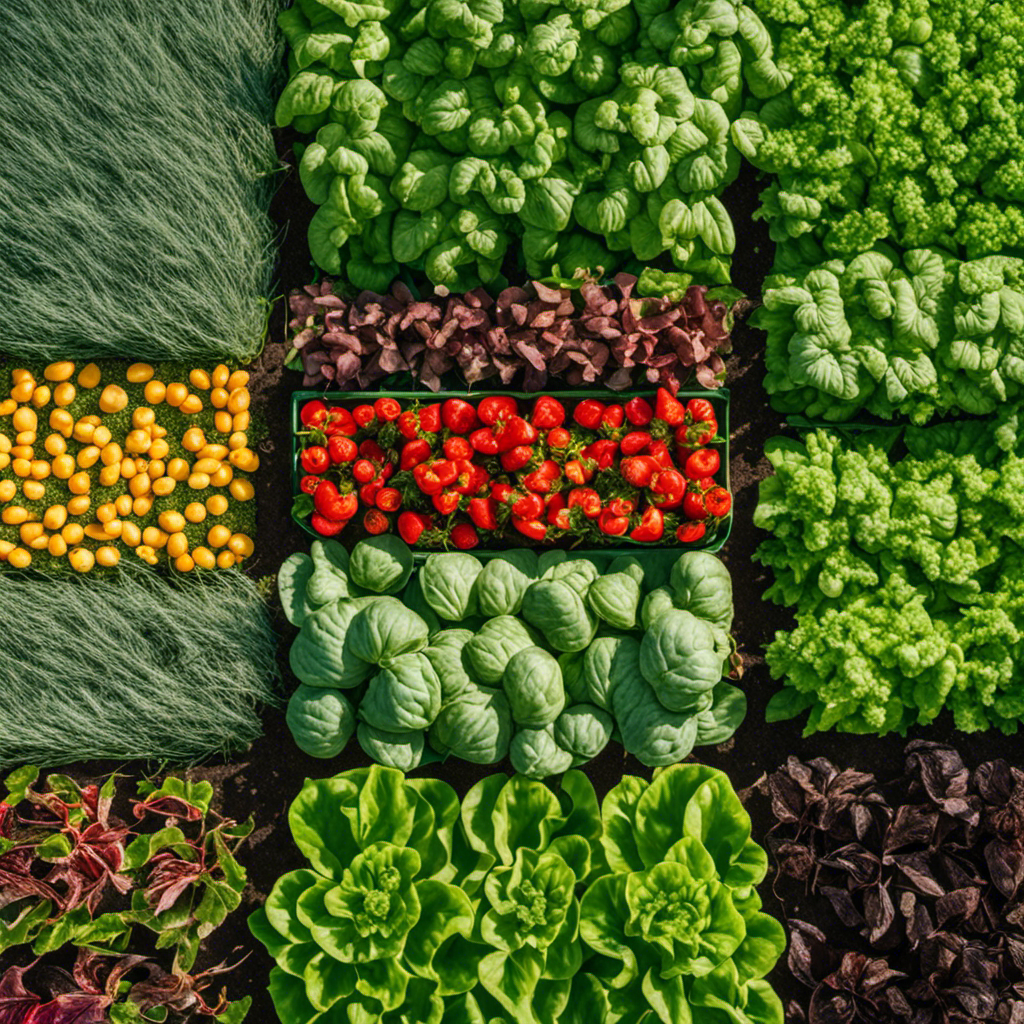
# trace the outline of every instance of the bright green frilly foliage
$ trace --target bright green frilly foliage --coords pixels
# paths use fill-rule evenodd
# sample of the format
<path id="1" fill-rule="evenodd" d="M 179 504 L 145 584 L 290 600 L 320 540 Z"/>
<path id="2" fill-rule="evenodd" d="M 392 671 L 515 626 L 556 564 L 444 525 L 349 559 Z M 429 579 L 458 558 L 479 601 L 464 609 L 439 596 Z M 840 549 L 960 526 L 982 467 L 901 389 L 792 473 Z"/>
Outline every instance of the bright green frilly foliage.
<path id="1" fill-rule="evenodd" d="M 721 560 L 707 552 L 686 552 L 673 561 L 663 557 L 573 559 L 564 551 L 513 550 L 484 562 L 467 552 L 433 553 L 414 574 L 412 552 L 398 537 L 388 534 L 358 542 L 350 555 L 337 541 L 315 540 L 310 553 L 290 556 L 278 575 L 278 593 L 289 620 L 301 629 L 289 652 L 290 667 L 300 682 L 289 701 L 287 723 L 298 746 L 313 757 L 337 757 L 354 735 L 363 749 L 376 762 L 407 771 L 433 760 L 455 757 L 485 765 L 510 757 L 515 771 L 537 779 L 557 774 L 595 758 L 613 738 L 649 767 L 681 762 L 696 746 L 722 743 L 733 735 L 746 714 L 746 695 L 729 681 L 733 666 L 731 576 Z"/>
<path id="2" fill-rule="evenodd" d="M 787 263 L 793 254 L 781 246 L 774 273 L 765 281 L 764 302 L 752 322 L 768 331 L 766 387 L 777 410 L 835 421 L 847 420 L 865 411 L 887 418 L 903 414 L 922 424 L 934 414 L 957 411 L 984 415 L 1021 396 L 1024 385 L 1024 260 L 997 255 L 962 263 L 940 249 L 915 249 L 901 256 L 887 247 L 879 246 L 846 262 L 837 258 L 820 264 Z"/>
<path id="3" fill-rule="evenodd" d="M 764 137 L 753 162 L 777 177 L 764 194 L 761 214 L 769 220 L 776 241 L 799 240 L 807 263 L 830 256 L 849 257 L 884 240 L 908 249 L 939 245 L 967 259 L 1024 249 L 1024 7 L 1015 0 L 878 0 L 868 3 L 829 0 L 752 0 L 751 5 L 769 28 L 779 69 L 793 80 L 790 89 L 763 105 Z"/>
<path id="4" fill-rule="evenodd" d="M 280 70 L 281 47 L 274 23 L 280 0 L 76 0 L 10 0 L 3 5 L 0 44 L 0 151 L 4 152 L 0 202 L 0 349 L 25 360 L 112 356 L 145 359 L 210 358 L 246 362 L 259 351 L 266 328 L 274 262 L 275 227 L 268 214 L 278 162 L 270 126 Z"/>
<path id="5" fill-rule="evenodd" d="M 895 463 L 887 450 L 899 437 L 897 430 L 868 431 L 852 442 L 822 430 L 809 433 L 804 444 L 778 438 L 766 447 L 776 473 L 762 483 L 755 524 L 775 534 L 759 546 L 756 559 L 774 569 L 775 581 L 765 596 L 796 609 L 796 629 L 778 633 L 766 653 L 772 675 L 786 683 L 767 708 L 769 720 L 788 718 L 810 709 L 805 733 L 827 730 L 883 734 L 930 722 L 948 707 L 959 729 L 970 732 L 996 727 L 1012 735 L 1024 714 L 1024 472 L 1018 407 L 994 419 L 907 429 L 903 436 L 909 454 Z"/>
<path id="6" fill-rule="evenodd" d="M 536 0 L 417 0 L 300 0 L 279 18 L 289 42 L 291 78 L 277 107 L 277 122 L 317 136 L 302 154 L 300 173 L 308 195 L 319 207 L 308 232 L 313 258 L 326 272 L 345 275 L 355 287 L 384 291 L 403 263 L 423 271 L 432 282 L 457 291 L 498 281 L 506 251 L 521 241 L 529 276 L 546 276 L 556 266 L 567 276 L 578 268 L 610 270 L 632 256 L 646 263 L 667 252 L 677 266 L 707 281 L 726 282 L 735 236 L 729 216 L 718 197 L 762 139 L 755 108 L 787 86 L 788 77 L 774 65 L 769 35 L 751 7 L 736 0 L 565 0 L 553 4 Z"/>
<path id="7" fill-rule="evenodd" d="M 782 1006 L 764 978 L 785 947 L 784 931 L 763 912 L 754 886 L 766 876 L 767 855 L 750 837 L 750 821 L 724 773 L 692 763 L 659 772 L 652 784 L 628 775 L 599 805 L 592 785 L 581 772 L 569 771 L 556 791 L 521 776 L 494 775 L 473 786 L 461 804 L 449 785 L 434 779 L 407 779 L 398 770 L 374 766 L 307 783 L 288 814 L 294 840 L 311 865 L 280 877 L 264 905 L 250 917 L 250 929 L 276 960 L 269 988 L 282 1024 L 332 1020 L 377 1024 L 622 1024 L 643 1019 L 670 1024 L 715 1024 L 726 1017 L 736 1024 L 782 1024 Z"/>

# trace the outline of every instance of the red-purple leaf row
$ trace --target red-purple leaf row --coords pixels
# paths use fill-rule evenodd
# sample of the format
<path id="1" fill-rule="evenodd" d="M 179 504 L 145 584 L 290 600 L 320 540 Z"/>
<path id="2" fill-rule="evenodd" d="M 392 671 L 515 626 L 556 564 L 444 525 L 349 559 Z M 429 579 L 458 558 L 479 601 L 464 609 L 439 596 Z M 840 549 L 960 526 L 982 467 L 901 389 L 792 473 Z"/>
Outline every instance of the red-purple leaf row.
<path id="1" fill-rule="evenodd" d="M 532 392 L 549 387 L 553 377 L 571 387 L 599 383 L 618 391 L 633 386 L 664 386 L 674 393 L 691 377 L 705 388 L 721 387 L 725 374 L 723 356 L 731 352 L 728 303 L 708 296 L 705 286 L 689 286 L 681 300 L 636 296 L 637 277 L 622 273 L 604 286 L 588 279 L 577 289 L 553 287 L 534 281 L 523 287 L 507 287 L 495 299 L 482 288 L 467 293 L 418 299 L 398 280 L 387 296 L 364 291 L 353 300 L 336 294 L 331 279 L 294 291 L 290 298 L 292 342 L 302 360 L 305 386 L 333 383 L 345 390 L 364 390 L 392 374 L 408 372 L 433 391 L 440 389 L 442 376 L 456 370 L 469 385 L 493 378 Z"/>
<path id="2" fill-rule="evenodd" d="M 823 757 L 804 763 L 793 757 L 758 787 L 770 796 L 776 823 L 768 837 L 778 870 L 775 887 L 790 920 L 789 968 L 808 991 L 807 999 L 792 1001 L 786 1011 L 789 1021 L 813 1024 L 962 1024 L 985 1021 L 1014 1024 L 1024 1017 L 1024 772 L 999 759 L 968 769 L 954 747 L 917 740 L 907 746 L 904 776 L 883 785 L 873 775 L 839 768 Z"/>

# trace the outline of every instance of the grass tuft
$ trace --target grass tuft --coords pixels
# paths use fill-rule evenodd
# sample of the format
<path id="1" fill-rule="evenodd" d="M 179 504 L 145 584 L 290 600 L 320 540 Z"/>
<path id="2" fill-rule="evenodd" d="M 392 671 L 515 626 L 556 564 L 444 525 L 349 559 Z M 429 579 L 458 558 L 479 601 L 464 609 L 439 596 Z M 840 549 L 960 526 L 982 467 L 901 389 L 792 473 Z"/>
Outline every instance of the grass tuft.
<path id="1" fill-rule="evenodd" d="M 244 747 L 261 735 L 260 706 L 275 701 L 275 638 L 266 607 L 253 581 L 236 569 L 170 580 L 144 566 L 126 566 L 108 577 L 87 579 L 8 572 L 0 575 L 0 771 L 28 762 L 43 767 L 91 759 L 145 759 L 187 762 Z"/>
<path id="2" fill-rule="evenodd" d="M 265 331 L 274 260 L 274 229 L 268 213 L 277 161 L 270 126 L 281 61 L 275 19 L 280 0 L 6 0 L 0 42 L 0 148 L 4 155 L 0 190 L 0 350 L 46 360 L 120 355 L 148 359 L 221 358 L 245 362 L 257 354 Z"/>

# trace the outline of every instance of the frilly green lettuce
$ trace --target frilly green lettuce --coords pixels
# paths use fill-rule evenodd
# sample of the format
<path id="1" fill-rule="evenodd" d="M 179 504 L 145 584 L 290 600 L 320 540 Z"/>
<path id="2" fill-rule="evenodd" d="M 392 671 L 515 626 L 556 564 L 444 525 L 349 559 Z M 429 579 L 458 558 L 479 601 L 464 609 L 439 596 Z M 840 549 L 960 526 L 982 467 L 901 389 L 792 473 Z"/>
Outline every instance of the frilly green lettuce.
<path id="1" fill-rule="evenodd" d="M 556 790 L 523 776 L 493 775 L 476 784 L 461 802 L 442 781 L 406 779 L 400 771 L 376 766 L 305 784 L 288 813 L 294 840 L 311 865 L 279 877 L 266 901 L 250 918 L 250 929 L 277 962 L 270 975 L 270 992 L 282 1024 L 305 1024 L 330 1019 L 413 1024 L 594 1024 L 621 1010 L 667 1024 L 712 1023 L 722 1012 L 739 1024 L 782 1024 L 781 1004 L 764 979 L 786 945 L 780 924 L 763 913 L 755 887 L 765 876 L 768 858 L 750 836 L 750 821 L 725 775 L 713 769 L 687 763 L 657 773 L 652 783 L 628 775 L 599 805 L 593 786 L 580 772 L 568 771 Z"/>

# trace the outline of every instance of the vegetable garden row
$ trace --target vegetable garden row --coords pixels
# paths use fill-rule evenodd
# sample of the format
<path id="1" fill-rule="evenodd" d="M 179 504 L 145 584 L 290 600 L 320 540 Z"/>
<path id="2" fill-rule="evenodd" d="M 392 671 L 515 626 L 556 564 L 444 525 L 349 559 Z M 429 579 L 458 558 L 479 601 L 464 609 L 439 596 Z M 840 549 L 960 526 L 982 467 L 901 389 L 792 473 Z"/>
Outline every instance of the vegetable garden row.
<path id="1" fill-rule="evenodd" d="M 289 1024 L 1005 1024 L 1024 1019 L 1024 768 L 1014 739 L 1024 714 L 1024 13 L 1014 0 L 215 0 L 199 7 L 184 0 L 8 0 L 0 42 L 0 149 L 0 759 L 0 1024 L 280 1021 Z"/>

